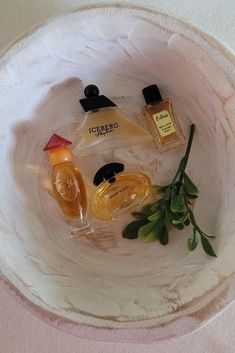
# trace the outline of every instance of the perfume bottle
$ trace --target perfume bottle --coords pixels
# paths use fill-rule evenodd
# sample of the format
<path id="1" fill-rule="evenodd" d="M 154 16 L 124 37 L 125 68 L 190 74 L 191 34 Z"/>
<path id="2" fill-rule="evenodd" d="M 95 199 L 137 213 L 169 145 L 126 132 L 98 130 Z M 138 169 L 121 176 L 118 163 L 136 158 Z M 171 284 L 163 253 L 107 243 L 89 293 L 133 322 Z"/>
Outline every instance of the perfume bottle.
<path id="1" fill-rule="evenodd" d="M 185 143 L 185 139 L 180 126 L 173 109 L 171 101 L 168 99 L 163 100 L 160 92 L 157 85 L 154 84 L 144 88 L 142 91 L 147 105 L 142 109 L 143 114 L 147 122 L 149 129 L 153 136 L 156 147 L 160 152 L 162 152 L 177 148 Z"/>
<path id="2" fill-rule="evenodd" d="M 124 172 L 124 165 L 120 163 L 109 163 L 100 168 L 95 175 L 93 182 L 97 189 L 92 200 L 92 210 L 98 218 L 105 220 L 114 220 L 119 216 L 127 213 L 139 204 L 140 204 L 146 199 L 150 192 L 151 188 L 151 183 L 149 178 L 145 175 L 141 173 L 129 172 Z"/>
<path id="3" fill-rule="evenodd" d="M 94 85 L 89 85 L 85 88 L 84 93 L 86 98 L 79 100 L 85 112 L 84 118 L 77 131 L 80 140 L 73 150 L 81 156 L 96 153 L 109 149 L 111 149 L 149 142 L 153 139 L 150 133 L 127 118 L 112 101 L 103 95 L 99 95 L 99 89 Z"/>
<path id="4" fill-rule="evenodd" d="M 83 232 L 87 232 L 89 228 L 86 215 L 87 207 L 87 197 L 84 182 L 79 170 L 74 164 L 72 152 L 70 150 L 67 146 L 71 144 L 71 142 L 55 134 L 53 134 L 51 138 L 43 150 L 47 151 L 50 164 L 52 167 L 52 172 L 51 176 L 53 193 L 56 200 L 64 216 L 66 221 L 72 228 L 71 235 L 78 235 Z"/>

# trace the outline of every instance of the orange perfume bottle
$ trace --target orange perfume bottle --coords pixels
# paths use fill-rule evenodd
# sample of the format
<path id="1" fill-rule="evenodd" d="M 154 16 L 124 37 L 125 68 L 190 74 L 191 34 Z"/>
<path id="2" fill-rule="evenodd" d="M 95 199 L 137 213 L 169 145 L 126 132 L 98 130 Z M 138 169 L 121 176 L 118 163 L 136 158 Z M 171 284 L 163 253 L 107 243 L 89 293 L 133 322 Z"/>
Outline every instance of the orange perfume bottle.
<path id="1" fill-rule="evenodd" d="M 154 84 L 144 88 L 142 91 L 147 105 L 142 109 L 143 114 L 145 118 L 149 128 L 153 136 L 156 147 L 160 152 L 162 152 L 177 148 L 185 143 L 185 139 L 178 121 L 173 109 L 172 102 L 168 99 L 163 100 L 160 92 L 157 85 Z"/>
<path id="2" fill-rule="evenodd" d="M 73 161 L 73 156 L 68 146 L 72 144 L 71 142 L 55 134 L 53 134 L 51 138 L 43 150 L 47 152 L 49 161 L 52 168 L 51 179 L 54 196 L 64 216 L 67 223 L 73 228 L 71 234 L 72 235 L 78 235 L 89 230 L 89 226 L 86 215 L 87 209 L 87 198 L 86 191 L 83 179 L 79 170 L 75 165 Z"/>

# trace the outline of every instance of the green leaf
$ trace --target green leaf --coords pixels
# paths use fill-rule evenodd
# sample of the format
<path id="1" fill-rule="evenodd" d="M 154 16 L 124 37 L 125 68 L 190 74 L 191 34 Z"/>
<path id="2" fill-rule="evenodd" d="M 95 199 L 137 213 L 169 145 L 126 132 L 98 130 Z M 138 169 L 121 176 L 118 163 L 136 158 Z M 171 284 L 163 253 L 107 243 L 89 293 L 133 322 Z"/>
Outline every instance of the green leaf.
<path id="1" fill-rule="evenodd" d="M 130 223 L 123 229 L 122 234 L 123 238 L 130 239 L 136 239 L 138 236 L 138 232 L 139 228 L 148 223 L 148 220 L 146 219 L 142 219 L 144 220 L 137 220 Z"/>
<path id="2" fill-rule="evenodd" d="M 138 239 L 143 242 L 152 242 L 157 240 L 159 236 L 162 232 L 163 227 L 163 223 L 160 221 L 152 221 L 145 225 L 140 228 L 138 232 Z"/>
<path id="3" fill-rule="evenodd" d="M 189 226 L 190 224 L 191 223 L 189 218 L 183 223 L 185 226 Z"/>
<path id="4" fill-rule="evenodd" d="M 153 185 L 154 192 L 155 191 L 158 193 L 165 193 L 169 187 L 171 185 L 169 184 L 170 185 L 161 186 L 157 185 Z"/>
<path id="5" fill-rule="evenodd" d="M 199 230 L 198 230 L 200 234 L 208 238 L 209 238 L 213 239 L 217 237 L 213 236 L 212 236 L 205 233 L 201 231 L 200 227 Z"/>
<path id="6" fill-rule="evenodd" d="M 173 188 L 175 192 L 175 196 L 179 194 L 181 188 L 182 182 L 177 181 L 174 185 L 174 188 Z"/>
<path id="7" fill-rule="evenodd" d="M 187 200 L 193 200 L 198 198 L 200 196 L 195 195 L 191 195 L 186 192 L 186 191 L 185 189 L 185 193 Z"/>
<path id="8" fill-rule="evenodd" d="M 178 230 L 181 230 L 185 228 L 185 225 L 183 223 L 175 224 L 172 223 L 172 226 Z"/>
<path id="9" fill-rule="evenodd" d="M 196 236 L 196 232 L 194 228 L 194 231 L 192 235 L 188 239 L 187 245 L 189 250 L 191 251 L 195 250 L 198 244 L 198 238 Z"/>
<path id="10" fill-rule="evenodd" d="M 161 208 L 161 204 L 159 201 L 155 203 L 151 208 L 151 210 L 152 214 L 160 210 Z"/>
<path id="11" fill-rule="evenodd" d="M 161 217 L 162 219 L 162 214 L 161 210 L 158 210 L 158 211 L 148 217 L 148 220 L 151 221 L 156 221 L 160 219 Z"/>
<path id="12" fill-rule="evenodd" d="M 168 244 L 169 240 L 167 227 L 164 224 L 163 230 L 160 236 L 159 237 L 159 241 L 163 246 L 164 244 L 164 246 Z"/>
<path id="13" fill-rule="evenodd" d="M 168 225 L 172 225 L 173 219 L 174 221 L 174 216 L 170 209 L 170 207 L 166 202 L 165 207 L 165 209 L 164 207 L 166 221 Z"/>
<path id="14" fill-rule="evenodd" d="M 192 181 L 185 172 L 184 175 L 184 187 L 187 193 L 188 194 L 192 196 L 199 196 L 199 191 L 195 184 Z"/>
<path id="15" fill-rule="evenodd" d="M 177 184 L 174 184 L 171 189 L 170 196 L 170 200 L 172 200 L 177 196 L 179 195 Z"/>
<path id="16" fill-rule="evenodd" d="M 183 212 L 185 209 L 185 203 L 184 199 L 183 194 L 182 194 L 175 196 L 171 201 L 171 211 L 174 212 Z"/>
<path id="17" fill-rule="evenodd" d="M 210 256 L 217 257 L 217 256 L 214 251 L 209 241 L 206 237 L 201 234 L 201 240 L 202 246 L 205 252 Z"/>
<path id="18" fill-rule="evenodd" d="M 180 217 L 177 213 L 175 214 L 172 213 L 168 204 L 166 202 L 165 209 L 165 221 L 166 221 L 168 225 L 172 225 L 175 228 L 179 230 L 181 230 L 185 227 L 183 223 L 175 224 L 174 225 L 173 221 L 178 220 L 181 216 L 180 214 Z"/>
<path id="19" fill-rule="evenodd" d="M 181 223 L 185 223 L 188 219 L 188 212 L 187 212 L 180 217 L 180 218 L 176 220 L 175 218 L 172 222 L 175 226 L 176 225 Z"/>
<path id="20" fill-rule="evenodd" d="M 151 204 L 147 204 L 143 207 L 141 212 L 148 216 L 154 213 L 151 208 L 156 204 L 154 203 L 149 203 Z"/>
<path id="21" fill-rule="evenodd" d="M 137 219 L 146 219 L 147 217 L 145 216 L 147 215 L 142 212 L 132 212 L 131 215 Z"/>
<path id="22" fill-rule="evenodd" d="M 216 256 L 216 255 L 208 239 L 210 237 L 201 230 L 196 221 L 193 212 L 190 207 L 199 194 L 199 190 L 185 172 L 191 149 L 195 130 L 195 126 L 193 123 L 190 128 L 190 134 L 185 154 L 181 161 L 171 184 L 162 186 L 154 185 L 155 192 L 165 194 L 162 199 L 146 205 L 142 208 L 141 212 L 133 212 L 132 214 L 137 220 L 129 224 L 123 229 L 123 238 L 135 239 L 138 235 L 138 239 L 144 242 L 150 242 L 159 239 L 160 243 L 164 245 L 168 244 L 168 225 L 180 230 L 192 223 L 193 229 L 193 235 L 188 238 L 188 247 L 191 252 L 198 246 L 198 236 L 200 235 L 203 249 L 209 256 Z"/>

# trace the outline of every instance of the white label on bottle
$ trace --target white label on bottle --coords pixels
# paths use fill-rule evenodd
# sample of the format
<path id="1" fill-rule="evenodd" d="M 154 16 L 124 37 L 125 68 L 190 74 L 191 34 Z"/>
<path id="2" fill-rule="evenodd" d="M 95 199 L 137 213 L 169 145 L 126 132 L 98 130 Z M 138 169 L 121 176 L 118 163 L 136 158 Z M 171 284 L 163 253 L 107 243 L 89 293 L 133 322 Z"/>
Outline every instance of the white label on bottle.
<path id="1" fill-rule="evenodd" d="M 162 138 L 163 137 L 164 137 L 176 132 L 175 126 L 174 126 L 171 115 L 170 114 L 167 110 L 162 110 L 162 111 L 153 115 L 153 119 L 159 132 Z"/>

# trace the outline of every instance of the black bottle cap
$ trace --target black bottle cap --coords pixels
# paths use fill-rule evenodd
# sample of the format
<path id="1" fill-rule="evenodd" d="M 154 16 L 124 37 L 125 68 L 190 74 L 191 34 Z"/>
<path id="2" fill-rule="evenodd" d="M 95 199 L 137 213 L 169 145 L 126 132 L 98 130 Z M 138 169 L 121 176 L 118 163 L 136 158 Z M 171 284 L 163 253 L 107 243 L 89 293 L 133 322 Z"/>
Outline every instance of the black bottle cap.
<path id="1" fill-rule="evenodd" d="M 105 180 L 109 180 L 110 183 L 114 182 L 116 180 L 115 178 L 115 174 L 117 174 L 123 171 L 124 169 L 124 164 L 120 163 L 110 163 L 101 167 L 96 173 L 93 180 L 93 184 L 97 186 L 103 182 Z"/>
<path id="2" fill-rule="evenodd" d="M 117 105 L 103 95 L 99 95 L 99 90 L 97 86 L 93 85 L 87 85 L 84 90 L 84 94 L 86 98 L 80 100 L 80 103 L 83 108 L 85 112 L 111 106 L 115 106 Z"/>
<path id="3" fill-rule="evenodd" d="M 162 97 L 158 87 L 156 84 L 154 84 L 149 86 L 148 86 L 143 89 L 142 92 L 145 99 L 147 105 L 157 101 L 162 101 Z"/>

